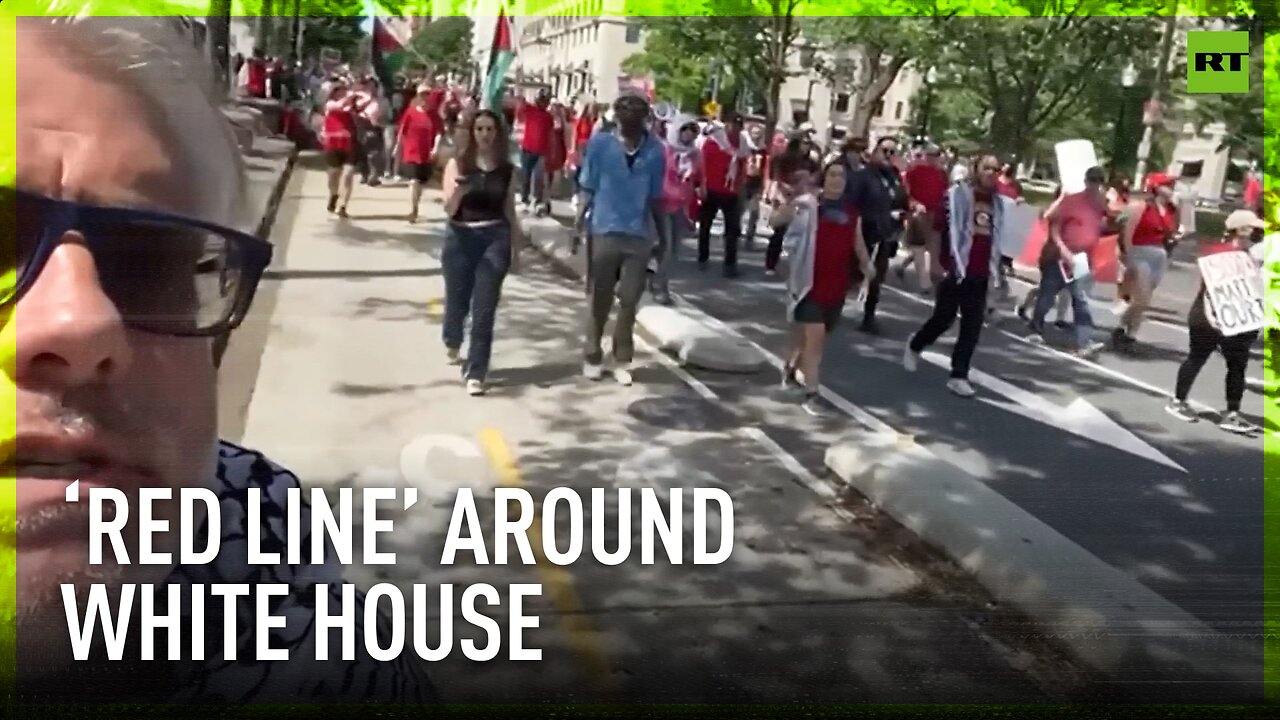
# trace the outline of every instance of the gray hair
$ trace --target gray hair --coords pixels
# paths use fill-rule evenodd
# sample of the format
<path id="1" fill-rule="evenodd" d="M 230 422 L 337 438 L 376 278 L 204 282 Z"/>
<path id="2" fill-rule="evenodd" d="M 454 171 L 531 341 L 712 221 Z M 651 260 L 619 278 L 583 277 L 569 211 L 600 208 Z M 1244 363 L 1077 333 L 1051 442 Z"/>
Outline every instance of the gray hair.
<path id="1" fill-rule="evenodd" d="M 144 105 L 139 112 L 150 112 L 178 142 L 184 155 L 198 166 L 205 164 L 231 161 L 235 175 L 234 187 L 201 187 L 212 209 L 231 225 L 242 225 L 244 218 L 244 161 L 227 118 L 221 113 L 222 102 L 210 60 L 200 51 L 193 23 L 182 18 L 166 17 L 95 15 L 95 0 L 44 0 L 45 12 L 56 17 L 20 17 L 17 25 L 19 32 L 33 32 L 65 49 L 61 59 L 77 69 L 108 82 L 122 84 L 134 91 Z"/>

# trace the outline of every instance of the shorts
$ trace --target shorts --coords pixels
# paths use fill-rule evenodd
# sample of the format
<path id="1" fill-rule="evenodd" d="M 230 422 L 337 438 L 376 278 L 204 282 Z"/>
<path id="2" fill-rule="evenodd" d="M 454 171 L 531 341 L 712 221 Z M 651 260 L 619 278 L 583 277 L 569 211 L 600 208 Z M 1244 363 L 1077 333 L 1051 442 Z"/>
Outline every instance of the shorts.
<path id="1" fill-rule="evenodd" d="M 1168 254 L 1164 247 L 1157 245 L 1133 245 L 1129 250 L 1126 260 L 1126 272 L 1134 272 L 1136 276 L 1142 278 L 1146 287 L 1153 289 L 1159 285 L 1165 272 L 1168 262 Z"/>
<path id="2" fill-rule="evenodd" d="M 428 183 L 432 176 L 434 168 L 433 164 L 429 163 L 405 163 L 400 166 L 400 172 L 401 176 L 422 184 Z"/>
<path id="3" fill-rule="evenodd" d="M 909 219 L 904 241 L 907 247 L 927 247 L 930 239 L 936 238 L 940 235 L 934 226 L 934 214 L 926 212 L 918 215 L 914 215 Z"/>
<path id="4" fill-rule="evenodd" d="M 345 149 L 325 150 L 324 154 L 327 168 L 340 168 L 344 166 L 353 166 L 357 164 L 357 157 L 354 150 Z"/>
<path id="5" fill-rule="evenodd" d="M 820 305 L 807 296 L 797 304 L 793 314 L 793 321 L 798 324 L 822 324 L 828 332 L 833 330 L 841 317 L 843 310 L 843 303 L 830 306 Z"/>

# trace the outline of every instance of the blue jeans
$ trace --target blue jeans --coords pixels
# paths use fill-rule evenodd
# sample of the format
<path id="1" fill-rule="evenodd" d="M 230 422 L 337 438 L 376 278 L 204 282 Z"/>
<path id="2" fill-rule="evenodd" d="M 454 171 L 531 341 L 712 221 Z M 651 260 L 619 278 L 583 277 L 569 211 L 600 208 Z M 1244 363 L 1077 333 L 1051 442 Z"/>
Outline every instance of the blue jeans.
<path id="1" fill-rule="evenodd" d="M 1059 262 L 1055 259 L 1041 263 L 1040 270 L 1041 278 L 1039 292 L 1031 322 L 1034 332 L 1042 332 L 1046 316 L 1055 303 L 1058 294 L 1065 288 L 1069 292 L 1071 299 L 1076 343 L 1078 348 L 1085 348 L 1092 339 L 1094 327 L 1087 295 L 1087 285 L 1090 279 L 1068 283 Z"/>
<path id="2" fill-rule="evenodd" d="M 687 222 L 684 209 L 672 213 L 661 215 L 661 221 L 662 225 L 657 228 L 657 237 L 658 241 L 655 247 L 655 254 L 658 262 L 654 280 L 657 292 L 668 292 L 670 272 L 677 259 L 681 239 L 685 233 Z"/>
<path id="3" fill-rule="evenodd" d="M 448 223 L 441 261 L 446 287 L 442 339 L 447 348 L 459 349 L 463 342 L 465 319 L 471 315 L 471 339 L 463 371 L 467 379 L 484 380 L 489 369 L 495 320 L 503 282 L 511 264 L 510 227 L 505 223 L 478 227 Z"/>
<path id="4" fill-rule="evenodd" d="M 540 197 L 536 198 L 539 203 L 543 201 L 541 195 L 545 192 L 544 183 L 541 179 L 536 177 L 543 169 L 543 156 L 521 149 L 521 201 L 527 205 L 530 201 L 531 196 L 535 189 Z"/>

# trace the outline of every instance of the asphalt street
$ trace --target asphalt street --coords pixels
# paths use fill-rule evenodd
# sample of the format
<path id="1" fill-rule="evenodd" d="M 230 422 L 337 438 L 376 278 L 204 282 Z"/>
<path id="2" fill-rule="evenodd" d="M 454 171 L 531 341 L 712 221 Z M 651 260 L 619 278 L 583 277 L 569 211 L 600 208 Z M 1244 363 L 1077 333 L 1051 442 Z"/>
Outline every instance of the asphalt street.
<path id="1" fill-rule="evenodd" d="M 997 607 L 963 573 L 939 574 L 946 561 L 929 555 L 872 508 L 847 507 L 833 484 L 810 473 L 843 423 L 809 418 L 787 399 L 759 394 L 776 426 L 761 428 L 732 403 L 743 388 L 713 389 L 643 347 L 633 387 L 581 377 L 582 290 L 531 258 L 524 272 L 507 278 L 496 330 L 490 394 L 468 398 L 439 340 L 444 285 L 440 262 L 443 225 L 436 192 L 430 191 L 419 226 L 404 222 L 406 187 L 357 188 L 349 222 L 326 215 L 323 170 L 304 161 L 289 184 L 274 237 L 281 246 L 250 324 L 255 332 L 233 338 L 230 353 L 258 360 L 224 366 L 225 424 L 233 439 L 261 449 L 313 487 L 414 486 L 425 501 L 394 517 L 395 566 L 348 567 L 348 579 L 365 587 L 380 582 L 409 585 L 542 583 L 544 595 L 529 604 L 541 621 L 529 644 L 545 649 L 542 662 L 471 662 L 454 655 L 427 668 L 449 702 L 1035 702 L 1116 696 L 1125 689 L 1097 683 L 1008 609 Z M 616 566 L 585 559 L 567 566 L 438 562 L 453 497 L 464 486 L 480 497 L 481 523 L 493 522 L 492 492 L 498 486 L 526 488 L 538 503 L 553 488 L 568 487 L 589 498 L 591 489 L 717 487 L 734 497 L 735 550 L 725 564 L 701 567 L 630 559 Z M 607 528 L 617 524 L 620 508 L 612 501 L 601 509 Z M 406 460 L 423 441 L 435 449 L 416 458 L 426 472 Z M 1027 640 L 1004 641 L 1005 622 Z M 568 528 L 556 527 L 561 548 Z M 442 612 L 433 600 L 428 620 Z M 606 547 L 620 539 L 611 529 Z M 766 382 L 764 374 L 740 382 Z"/>
<path id="2" fill-rule="evenodd" d="M 1222 432 L 1211 417 L 1186 425 L 1162 411 L 1187 344 L 1185 329 L 1170 325 L 1147 324 L 1140 336 L 1145 346 L 1135 357 L 1105 353 L 1092 363 L 1078 360 L 1051 346 L 1069 343 L 1065 331 L 1050 336 L 1051 348 L 1035 347 L 1025 342 L 1025 326 L 1010 314 L 986 327 L 974 364 L 979 398 L 964 400 L 945 391 L 946 369 L 925 361 L 914 375 L 901 365 L 905 342 L 927 317 L 932 304 L 909 288 L 886 288 L 879 313 L 882 334 L 871 337 L 857 330 L 862 308 L 849 307 L 824 356 L 823 383 L 844 398 L 972 474 L 1083 547 L 1216 628 L 1238 632 L 1260 628 L 1263 585 L 1262 440 Z M 743 278 L 725 281 L 714 256 L 708 272 L 696 270 L 690 241 L 672 283 L 676 294 L 777 355 L 786 352 L 783 282 L 763 278 L 761 252 L 743 253 Z M 1218 356 L 1205 365 L 1191 399 L 1213 409 L 1222 409 L 1224 365 Z M 1099 340 L 1115 325 L 1105 302 L 1094 304 Z M 1263 397 L 1247 392 L 1243 412 L 1261 424 Z M 948 333 L 934 349 L 944 366 L 953 335 Z M 703 378 L 714 387 L 717 377 Z"/>

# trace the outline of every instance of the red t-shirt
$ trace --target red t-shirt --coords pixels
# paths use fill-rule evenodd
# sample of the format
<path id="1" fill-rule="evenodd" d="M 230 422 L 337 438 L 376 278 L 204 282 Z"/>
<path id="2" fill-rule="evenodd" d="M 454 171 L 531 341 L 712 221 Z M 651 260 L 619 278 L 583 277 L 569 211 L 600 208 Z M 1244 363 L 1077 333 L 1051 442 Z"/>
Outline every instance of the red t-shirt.
<path id="1" fill-rule="evenodd" d="M 1021 189 L 1017 181 L 1012 179 L 1001 176 L 997 176 L 995 182 L 996 186 L 996 190 L 999 194 L 1012 199 L 1015 199 L 1022 195 Z"/>
<path id="2" fill-rule="evenodd" d="M 732 150 L 725 150 L 713 138 L 708 138 L 702 147 L 702 151 L 705 182 L 708 191 L 723 194 L 731 194 L 737 192 L 744 175 L 740 167 L 735 176 L 735 182 L 732 187 L 726 183 L 731 162 L 741 164 L 735 153 L 740 145 L 740 138 L 728 137 Z"/>
<path id="3" fill-rule="evenodd" d="M 443 88 L 434 88 L 429 91 L 425 105 L 427 111 L 438 116 L 444 103 L 447 90 Z"/>
<path id="4" fill-rule="evenodd" d="M 248 60 L 248 66 L 246 82 L 246 89 L 249 94 L 256 97 L 262 97 L 266 95 L 267 72 L 267 66 L 264 60 L 255 59 Z"/>
<path id="5" fill-rule="evenodd" d="M 401 159 L 406 163 L 421 165 L 430 164 L 439 132 L 437 119 L 425 106 L 419 107 L 410 107 L 403 115 L 400 122 L 399 133 L 401 140 Z"/>
<path id="6" fill-rule="evenodd" d="M 519 109 L 519 118 L 524 127 L 521 142 L 521 148 L 527 152 L 539 155 L 545 155 L 549 151 L 552 139 L 553 125 L 553 118 L 549 110 L 539 107 L 535 104 L 527 103 Z"/>
<path id="7" fill-rule="evenodd" d="M 924 206 L 927 211 L 935 213 L 941 209 L 949 183 L 948 179 L 944 171 L 934 166 L 922 163 L 909 168 L 904 176 L 912 199 Z"/>
<path id="8" fill-rule="evenodd" d="M 989 192 L 975 190 L 972 223 L 972 240 L 966 272 L 966 277 L 989 277 L 992 257 L 992 236 L 993 208 L 996 198 Z"/>
<path id="9" fill-rule="evenodd" d="M 1100 240 L 1107 213 L 1106 202 L 1084 191 L 1064 196 L 1060 202 L 1055 217 L 1063 242 L 1071 253 L 1090 253 Z"/>
<path id="10" fill-rule="evenodd" d="M 343 100 L 331 101 L 326 104 L 323 125 L 323 147 L 325 151 L 344 152 L 349 152 L 354 148 L 353 139 L 355 124 L 354 114 L 351 109 L 353 101 L 344 97 Z"/>
<path id="11" fill-rule="evenodd" d="M 1170 206 L 1161 211 L 1155 203 L 1147 203 L 1145 207 L 1133 234 L 1132 241 L 1133 246 L 1163 246 L 1174 234 L 1178 227 L 1178 214 L 1176 208 Z"/>
<path id="12" fill-rule="evenodd" d="M 813 278 L 813 285 L 808 297 L 821 307 L 840 306 L 851 287 L 851 271 L 855 250 L 854 246 L 858 217 L 856 209 L 851 205 L 828 204 L 824 203 L 820 210 L 820 217 L 816 233 Z"/>

